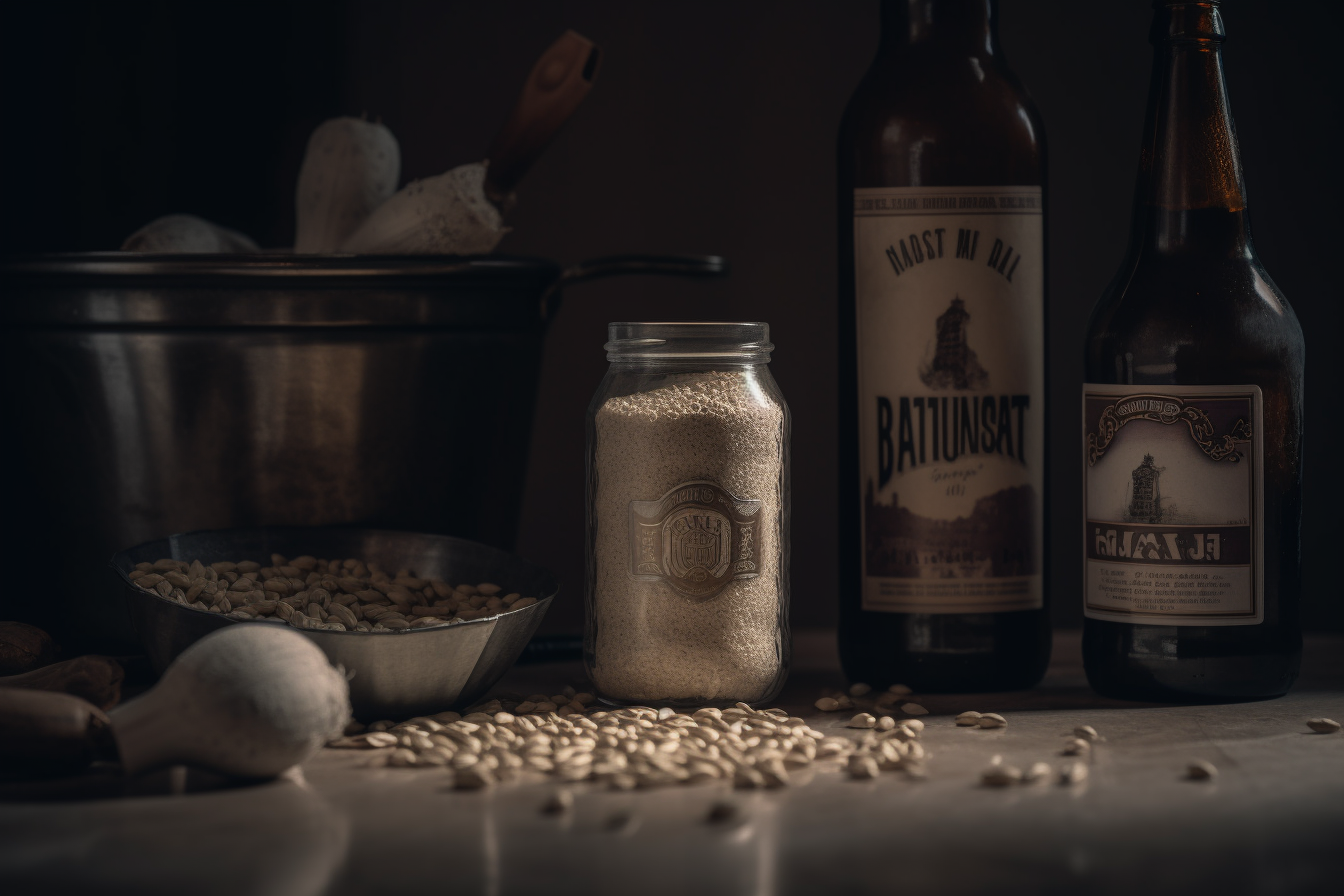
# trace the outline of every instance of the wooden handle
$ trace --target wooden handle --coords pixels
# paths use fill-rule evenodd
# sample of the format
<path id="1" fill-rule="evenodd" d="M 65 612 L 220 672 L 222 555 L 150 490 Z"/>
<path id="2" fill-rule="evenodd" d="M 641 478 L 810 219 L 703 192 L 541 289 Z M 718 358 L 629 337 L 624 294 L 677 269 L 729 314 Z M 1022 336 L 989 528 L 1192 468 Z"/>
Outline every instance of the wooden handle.
<path id="1" fill-rule="evenodd" d="M 18 622 L 2 621 L 0 625 L 0 675 L 21 674 L 54 662 L 59 652 L 57 645 L 47 633 L 37 627 Z"/>
<path id="2" fill-rule="evenodd" d="M 566 31 L 538 60 L 531 71 L 510 117 L 495 139 L 489 151 L 485 187 L 486 194 L 497 206 L 507 204 L 510 195 L 535 160 L 585 97 L 595 80 L 600 59 L 600 51 L 592 42 L 573 31 Z"/>
<path id="3" fill-rule="evenodd" d="M 117 753 L 109 719 L 101 710 L 84 700 L 67 694 L 20 688 L 0 688 L 0 761 L 13 761 L 24 769 L 38 771 L 71 771 L 81 769 L 95 759 L 116 759 Z"/>
<path id="4" fill-rule="evenodd" d="M 0 677 L 0 687 L 33 689 L 66 693 L 89 701 L 102 710 L 109 709 L 120 701 L 124 671 L 117 661 L 105 656 L 86 655 L 50 665 L 19 675 Z"/>

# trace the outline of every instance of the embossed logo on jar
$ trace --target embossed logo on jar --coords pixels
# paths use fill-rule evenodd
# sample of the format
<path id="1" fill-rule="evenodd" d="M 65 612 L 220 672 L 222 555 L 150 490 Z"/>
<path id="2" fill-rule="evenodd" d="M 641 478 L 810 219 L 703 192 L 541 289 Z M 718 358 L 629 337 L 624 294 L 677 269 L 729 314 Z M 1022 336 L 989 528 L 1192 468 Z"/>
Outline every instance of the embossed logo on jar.
<path id="1" fill-rule="evenodd" d="M 683 483 L 656 500 L 630 502 L 631 574 L 634 579 L 665 581 L 683 595 L 702 602 L 716 596 L 730 580 L 760 575 L 758 522 L 761 500 L 738 498 L 710 481 Z"/>

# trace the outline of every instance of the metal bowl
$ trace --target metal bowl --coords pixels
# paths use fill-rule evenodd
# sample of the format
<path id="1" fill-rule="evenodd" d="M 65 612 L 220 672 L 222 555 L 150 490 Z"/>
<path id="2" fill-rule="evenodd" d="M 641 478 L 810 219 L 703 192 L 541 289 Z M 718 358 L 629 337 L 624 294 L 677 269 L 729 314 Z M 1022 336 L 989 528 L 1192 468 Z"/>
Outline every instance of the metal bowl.
<path id="1" fill-rule="evenodd" d="M 513 665 L 539 625 L 559 589 L 551 573 L 516 556 L 482 544 L 447 536 L 387 530 L 321 527 L 288 527 L 204 531 L 176 535 L 117 552 L 111 563 L 121 582 L 132 624 L 155 669 L 160 673 L 188 646 L 211 631 L 232 624 L 275 624 L 237 620 L 177 603 L 134 586 L 128 576 L 137 563 L 167 558 L 205 563 L 251 559 L 265 561 L 272 554 L 368 559 L 389 569 L 410 568 L 419 576 L 456 582 L 494 582 L 539 600 L 531 606 L 453 625 L 391 632 L 299 631 L 320 647 L 332 662 L 351 672 L 350 695 L 355 717 L 363 721 L 404 718 L 469 705 L 481 697 Z"/>

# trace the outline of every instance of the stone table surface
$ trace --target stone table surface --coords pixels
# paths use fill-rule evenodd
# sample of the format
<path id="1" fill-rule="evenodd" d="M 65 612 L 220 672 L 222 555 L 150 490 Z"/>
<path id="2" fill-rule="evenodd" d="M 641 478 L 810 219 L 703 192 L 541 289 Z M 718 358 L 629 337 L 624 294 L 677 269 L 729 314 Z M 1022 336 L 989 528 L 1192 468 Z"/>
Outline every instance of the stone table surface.
<path id="1" fill-rule="evenodd" d="M 631 792 L 577 789 L 574 812 L 560 820 L 537 811 L 554 786 L 543 783 L 508 784 L 480 792 L 452 791 L 441 770 L 367 768 L 368 753 L 326 749 L 289 780 L 232 788 L 179 770 L 126 786 L 108 775 L 0 785 L 0 893 L 266 894 L 447 893 L 795 894 L 892 892 L 1173 893 L 1315 893 L 1344 891 L 1344 733 L 1316 735 L 1303 724 L 1308 717 L 1344 718 L 1344 636 L 1309 637 L 1302 679 L 1287 697 L 1264 702 L 1186 706 L 1127 703 L 1099 698 L 1085 686 L 1077 632 L 1058 635 L 1054 661 L 1043 685 L 1029 692 L 924 697 L 929 778 L 918 782 L 893 773 L 866 782 L 826 773 L 789 789 L 747 792 L 702 786 Z M 978 776 L 995 752 L 1020 767 L 1042 759 L 1058 767 L 1064 734 L 1089 723 L 1107 738 L 1093 753 L 1087 784 L 984 788 Z M 843 686 L 829 632 L 797 636 L 794 671 L 779 705 L 825 729 L 841 729 L 849 714 L 822 714 L 810 706 L 824 689 Z M 516 667 L 496 689 L 526 693 L 583 683 L 576 664 Z M 1002 730 L 957 729 L 951 717 L 964 709 L 1002 712 L 1011 722 Z M 1215 782 L 1184 781 L 1184 766 L 1199 757 L 1221 770 Z M 726 799 L 738 805 L 738 817 L 725 825 L 704 822 L 710 806 Z M 630 821 L 612 830 L 612 818 L 623 813 Z"/>

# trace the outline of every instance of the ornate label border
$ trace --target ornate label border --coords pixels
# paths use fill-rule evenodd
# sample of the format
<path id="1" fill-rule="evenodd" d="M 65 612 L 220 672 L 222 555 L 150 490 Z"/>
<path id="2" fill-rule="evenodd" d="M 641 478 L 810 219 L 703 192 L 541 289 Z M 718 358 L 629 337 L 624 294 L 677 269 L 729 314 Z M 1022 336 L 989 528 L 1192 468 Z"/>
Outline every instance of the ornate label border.
<path id="1" fill-rule="evenodd" d="M 760 574 L 760 536 L 757 531 L 762 500 L 738 498 L 712 481 L 700 480 L 682 483 L 655 500 L 630 501 L 630 577 L 642 581 L 663 581 L 687 598 L 701 602 L 713 598 L 732 580 L 755 577 Z M 693 535 L 710 547 L 704 548 L 708 563 L 688 562 L 682 554 L 682 539 Z"/>
<path id="2" fill-rule="evenodd" d="M 1238 445 L 1251 442 L 1254 436 L 1252 426 L 1243 419 L 1237 419 L 1229 433 L 1225 433 L 1220 440 L 1216 435 L 1214 425 L 1202 409 L 1186 403 L 1181 397 L 1158 393 L 1135 393 L 1121 398 L 1103 410 L 1096 431 L 1087 435 L 1087 464 L 1092 467 L 1104 453 L 1120 429 L 1129 422 L 1144 420 L 1170 425 L 1181 422 L 1188 426 L 1192 438 L 1205 454 L 1215 461 L 1240 462 L 1242 455 Z"/>

